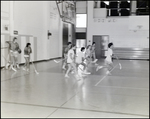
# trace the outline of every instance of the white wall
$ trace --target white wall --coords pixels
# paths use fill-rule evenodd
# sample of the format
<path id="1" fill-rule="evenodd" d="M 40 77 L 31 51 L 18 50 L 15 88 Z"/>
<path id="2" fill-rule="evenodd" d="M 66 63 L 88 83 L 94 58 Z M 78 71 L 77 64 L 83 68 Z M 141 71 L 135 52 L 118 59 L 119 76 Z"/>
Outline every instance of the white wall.
<path id="1" fill-rule="evenodd" d="M 3 28 L 6 26 L 8 26 L 9 28 L 10 22 L 10 15 L 9 17 L 10 9 L 10 3 L 8 1 L 4 1 L 2 2 L 1 3 L 1 32 L 5 33 L 9 33 L 9 29 L 8 31 Z"/>
<path id="2" fill-rule="evenodd" d="M 107 14 L 107 9 L 105 8 L 94 8 L 93 11 L 93 17 L 96 18 L 106 18 Z"/>
<path id="3" fill-rule="evenodd" d="M 3 13 L 3 18 L 1 18 L 1 22 L 3 25 L 8 24 L 12 29 L 11 31 L 17 30 L 18 32 L 18 38 L 20 39 L 19 43 L 21 46 L 21 48 L 23 51 L 26 44 L 26 42 L 31 42 L 34 50 L 36 46 L 36 51 L 34 51 L 36 58 L 32 58 L 36 61 L 60 57 L 62 56 L 62 21 L 60 18 L 56 3 L 56 1 L 11 1 L 11 6 L 12 4 L 11 12 L 10 9 L 10 1 L 6 3 L 5 2 L 2 6 L 4 10 L 0 12 Z M 6 35 L 6 32 L 9 36 L 13 36 L 12 35 L 9 31 L 5 31 L 3 27 L 1 27 L 1 33 L 1 37 L 5 40 L 6 40 L 5 36 L 2 36 L 2 35 Z M 52 34 L 53 35 L 49 37 L 49 40 L 47 35 L 48 29 Z M 7 54 L 5 51 L 4 55 L 7 56 Z M 12 19 L 9 19 L 10 15 Z M 8 37 L 7 40 L 11 40 Z M 19 56 L 23 58 L 23 55 Z M 21 60 L 22 63 L 25 60 Z M 6 20 L 5 16 L 6 17 L 8 18 Z M 2 66 L 5 64 L 3 63 L 4 64 L 0 66 Z"/>
<path id="4" fill-rule="evenodd" d="M 59 52 L 60 52 L 58 47 L 59 41 L 61 41 L 60 36 L 59 38 L 59 33 L 61 29 L 59 26 L 61 26 L 59 15 L 55 1 L 49 1 L 51 2 L 45 1 L 18 1 L 14 2 L 14 29 L 18 30 L 19 34 L 30 35 L 37 37 L 37 60 L 49 59 L 51 58 L 58 57 L 60 56 Z M 48 29 L 52 34 L 53 35 L 48 38 L 47 35 Z"/>
<path id="5" fill-rule="evenodd" d="M 87 14 L 87 1 L 76 1 L 76 14 Z M 86 28 L 77 28 L 76 26 L 76 32 L 86 32 Z M 75 21 L 77 22 L 77 20 Z M 76 23 L 76 24 L 77 24 L 78 23 Z M 86 24 L 87 24 L 87 23 L 86 22 Z"/>
<path id="6" fill-rule="evenodd" d="M 137 30 L 135 29 L 140 30 L 147 30 L 148 32 L 149 28 L 149 16 L 148 15 L 145 15 L 141 16 L 129 16 L 129 29 L 132 30 Z M 142 27 L 137 27 L 140 26 Z"/>
<path id="7" fill-rule="evenodd" d="M 93 35 L 109 35 L 109 41 L 114 43 L 115 47 L 127 47 L 134 48 L 132 47 L 141 48 L 149 48 L 149 30 L 143 30 L 135 32 L 129 30 L 129 17 L 117 17 L 99 18 L 93 18 L 93 1 L 88 1 L 88 17 L 87 23 L 88 21 L 87 32 L 87 44 L 91 44 L 92 43 Z M 146 24 L 149 25 L 149 23 Z M 143 22 L 142 20 L 141 22 Z"/>
<path id="8" fill-rule="evenodd" d="M 76 32 L 86 32 L 86 28 L 76 28 Z"/>
<path id="9" fill-rule="evenodd" d="M 87 1 L 77 1 L 76 4 L 76 13 L 84 14 L 87 13 Z"/>
<path id="10" fill-rule="evenodd" d="M 4 54 L 8 54 L 8 48 L 6 47 L 8 47 L 6 43 L 5 44 L 6 39 L 9 39 L 10 29 L 10 2 L 8 1 L 1 1 L 1 66 L 4 66 L 5 64 L 5 58 L 8 57 Z M 5 30 L 5 26 L 8 27 L 8 30 Z"/>

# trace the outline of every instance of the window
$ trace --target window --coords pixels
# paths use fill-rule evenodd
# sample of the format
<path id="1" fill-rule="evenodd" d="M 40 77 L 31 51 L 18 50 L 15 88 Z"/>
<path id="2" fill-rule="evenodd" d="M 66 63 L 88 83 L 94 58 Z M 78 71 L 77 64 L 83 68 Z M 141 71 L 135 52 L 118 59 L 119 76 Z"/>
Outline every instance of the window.
<path id="1" fill-rule="evenodd" d="M 76 14 L 76 27 L 79 28 L 86 28 L 87 27 L 86 23 L 87 25 L 87 14 Z"/>
<path id="2" fill-rule="evenodd" d="M 132 1 L 128 0 L 123 0 L 125 1 L 121 0 L 117 0 L 109 1 L 101 0 L 100 4 L 100 8 L 107 8 L 107 16 L 129 16 L 130 14 L 130 2 Z M 97 3 L 95 0 L 95 5 L 96 3 L 95 8 L 96 8 Z"/>
<path id="3" fill-rule="evenodd" d="M 149 0 L 144 1 L 140 0 L 137 0 L 137 8 L 136 15 L 149 15 Z"/>
<path id="4" fill-rule="evenodd" d="M 132 1 L 133 0 L 114 0 L 110 1 L 102 0 L 101 1 L 100 3 L 95 0 L 95 3 L 94 8 L 97 8 L 97 6 L 100 6 L 100 8 L 107 8 L 107 16 L 130 16 L 130 12 Z M 149 0 L 135 0 L 136 2 L 136 7 L 137 5 L 136 11 L 136 15 L 149 15 Z M 98 5 L 99 4 L 101 5 Z"/>

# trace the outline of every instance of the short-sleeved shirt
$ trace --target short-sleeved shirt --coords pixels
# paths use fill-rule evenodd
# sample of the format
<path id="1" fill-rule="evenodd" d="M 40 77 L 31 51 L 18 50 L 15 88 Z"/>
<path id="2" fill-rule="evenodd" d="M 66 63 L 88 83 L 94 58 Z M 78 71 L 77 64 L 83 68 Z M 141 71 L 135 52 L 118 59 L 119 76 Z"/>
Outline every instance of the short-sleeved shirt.
<path id="1" fill-rule="evenodd" d="M 64 53 L 65 54 L 67 54 L 69 50 L 68 46 L 67 48 L 66 46 Z"/>
<path id="2" fill-rule="evenodd" d="M 95 53 L 95 46 L 92 46 L 91 51 L 92 54 Z"/>
<path id="3" fill-rule="evenodd" d="M 66 47 L 64 53 L 65 60 L 67 57 L 67 56 L 69 49 L 70 48 Z"/>
<path id="4" fill-rule="evenodd" d="M 67 56 L 67 63 L 73 63 L 73 61 L 75 54 L 73 50 L 74 49 L 70 49 L 67 54 L 68 58 Z M 72 54 L 73 59 L 71 59 L 70 55 Z"/>
<path id="5" fill-rule="evenodd" d="M 84 52 L 80 52 L 82 51 L 78 52 L 76 60 L 77 63 L 82 63 L 82 61 L 85 57 L 85 56 Z"/>
<path id="6" fill-rule="evenodd" d="M 112 62 L 112 57 L 113 53 L 112 49 L 108 48 L 108 50 L 106 58 L 107 61 Z"/>
<path id="7" fill-rule="evenodd" d="M 13 43 L 15 42 L 11 42 L 10 50 L 14 51 L 18 51 L 19 47 L 19 44 L 17 42 Z"/>
<path id="8" fill-rule="evenodd" d="M 29 54 L 33 52 L 32 51 L 31 47 L 25 47 L 24 50 L 24 55 L 31 55 Z"/>
<path id="9" fill-rule="evenodd" d="M 91 56 L 91 50 L 89 49 L 87 49 L 85 55 L 86 58 Z"/>

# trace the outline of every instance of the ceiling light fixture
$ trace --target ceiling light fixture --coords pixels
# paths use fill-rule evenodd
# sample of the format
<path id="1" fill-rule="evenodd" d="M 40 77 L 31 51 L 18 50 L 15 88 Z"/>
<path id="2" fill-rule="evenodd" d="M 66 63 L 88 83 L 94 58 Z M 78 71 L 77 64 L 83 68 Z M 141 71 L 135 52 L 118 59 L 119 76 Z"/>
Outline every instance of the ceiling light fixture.
<path id="1" fill-rule="evenodd" d="M 105 4 L 109 5 L 109 1 L 104 1 Z"/>

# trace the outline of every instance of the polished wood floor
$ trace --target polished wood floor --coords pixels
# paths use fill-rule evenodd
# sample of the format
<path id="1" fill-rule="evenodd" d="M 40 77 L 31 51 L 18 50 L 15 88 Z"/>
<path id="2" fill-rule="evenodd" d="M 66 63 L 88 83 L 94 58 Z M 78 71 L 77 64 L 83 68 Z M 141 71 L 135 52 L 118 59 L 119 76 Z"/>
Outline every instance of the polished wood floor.
<path id="1" fill-rule="evenodd" d="M 62 63 L 56 63 L 52 60 L 50 61 L 46 61 L 35 63 L 35 67 L 39 73 L 38 76 L 35 72 L 31 64 L 30 69 L 30 73 L 25 72 L 21 69 L 16 72 L 9 70 L 1 69 L 1 117 L 8 117 L 12 118 L 23 117 L 47 118 L 58 117 L 82 117 L 90 118 L 99 117 L 99 118 L 106 117 L 117 117 L 121 118 L 122 117 L 127 118 L 132 117 L 137 118 L 141 117 L 142 118 L 149 118 L 149 61 L 131 60 L 120 60 L 122 67 L 121 71 L 119 68 L 118 62 L 114 60 L 114 68 L 111 76 L 106 75 L 106 69 L 101 69 L 96 73 L 96 67 L 93 63 L 89 69 L 92 73 L 81 80 L 76 79 L 73 74 L 70 74 L 70 78 L 64 78 L 65 71 L 61 69 Z M 98 61 L 98 64 L 104 65 L 104 59 Z"/>

